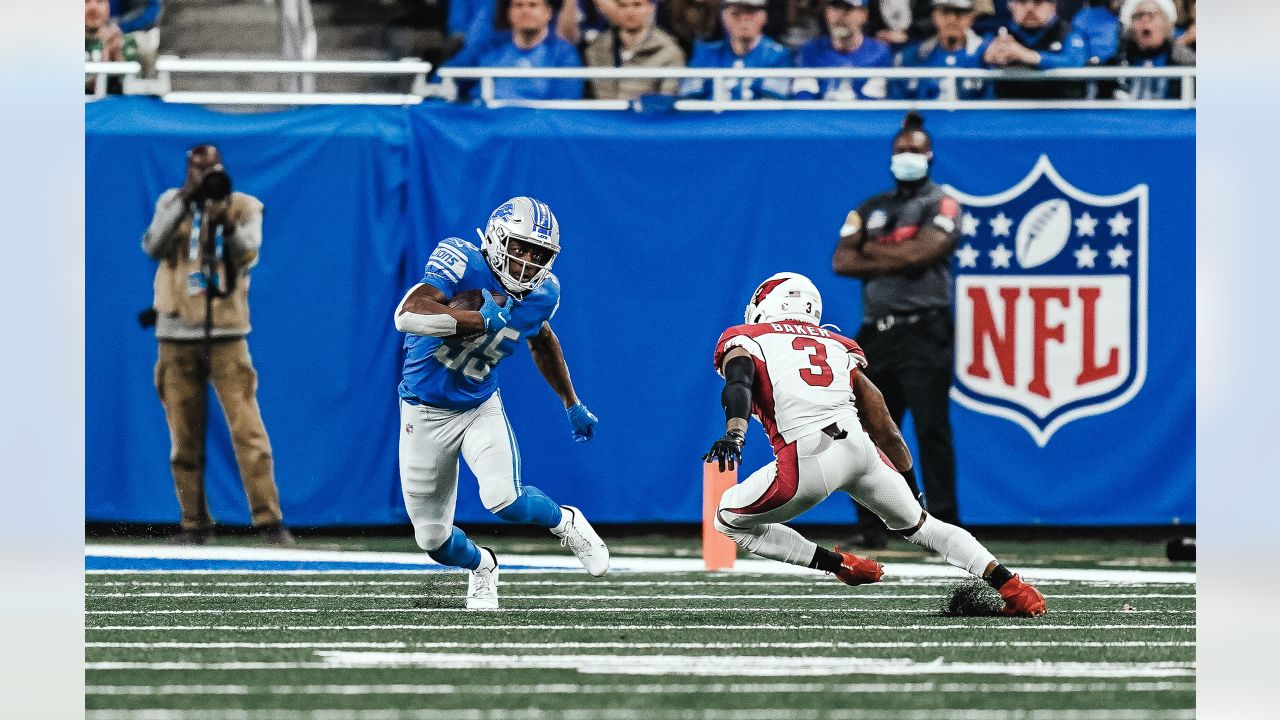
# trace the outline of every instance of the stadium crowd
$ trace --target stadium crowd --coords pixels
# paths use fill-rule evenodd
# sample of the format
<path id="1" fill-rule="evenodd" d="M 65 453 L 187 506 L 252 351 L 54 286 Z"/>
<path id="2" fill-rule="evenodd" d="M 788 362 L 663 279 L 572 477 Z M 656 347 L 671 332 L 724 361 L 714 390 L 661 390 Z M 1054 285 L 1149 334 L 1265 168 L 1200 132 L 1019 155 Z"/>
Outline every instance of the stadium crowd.
<path id="1" fill-rule="evenodd" d="M 458 67 L 772 68 L 815 67 L 1065 68 L 1099 66 L 1165 67 L 1195 65 L 1195 1 L 1185 0 L 449 0 L 445 31 L 461 48 L 443 64 Z M 725 82 L 722 99 L 785 98 L 840 100 L 915 99 L 1076 98 L 1159 99 L 1179 96 L 1177 80 L 1143 79 L 1101 82 L 1055 81 L 987 81 L 979 79 L 804 79 L 759 78 Z M 704 79 L 601 81 L 550 79 L 498 79 L 494 93 L 498 99 L 631 99 L 655 93 L 685 98 L 711 98 L 712 84 Z M 478 90 L 464 87 L 463 98 L 474 98 Z"/>

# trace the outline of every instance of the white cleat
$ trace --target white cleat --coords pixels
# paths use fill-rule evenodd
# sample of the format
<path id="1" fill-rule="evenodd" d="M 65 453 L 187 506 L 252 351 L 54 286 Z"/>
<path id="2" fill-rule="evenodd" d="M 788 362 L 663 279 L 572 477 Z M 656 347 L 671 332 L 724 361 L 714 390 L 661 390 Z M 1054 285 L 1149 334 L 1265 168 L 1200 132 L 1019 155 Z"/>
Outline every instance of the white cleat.
<path id="1" fill-rule="evenodd" d="M 605 544 L 583 515 L 579 509 L 571 506 L 561 506 L 566 518 L 561 527 L 552 529 L 553 533 L 561 538 L 561 545 L 571 550 L 591 575 L 598 577 L 605 575 L 609 568 L 609 550 Z"/>
<path id="2" fill-rule="evenodd" d="M 495 610 L 499 609 L 498 594 L 499 569 L 496 557 L 492 550 L 486 547 L 482 547 L 481 552 L 487 552 L 492 559 L 492 565 L 487 567 L 483 561 L 480 567 L 469 572 L 469 588 L 466 600 L 466 610 Z"/>

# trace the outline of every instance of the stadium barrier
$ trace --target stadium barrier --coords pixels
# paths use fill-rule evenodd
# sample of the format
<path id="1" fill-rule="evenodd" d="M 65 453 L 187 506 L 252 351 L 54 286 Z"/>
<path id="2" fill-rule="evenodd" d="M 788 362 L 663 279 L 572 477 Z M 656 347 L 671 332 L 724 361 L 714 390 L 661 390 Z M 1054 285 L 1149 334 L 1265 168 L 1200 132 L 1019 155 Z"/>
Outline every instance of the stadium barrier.
<path id="1" fill-rule="evenodd" d="M 442 82 L 427 82 L 433 65 L 410 57 L 397 61 L 352 61 L 245 59 L 185 59 L 164 55 L 157 60 L 155 81 L 136 77 L 142 68 L 133 62 L 86 62 L 86 73 L 99 76 L 98 91 L 89 97 L 96 100 L 105 92 L 105 76 L 124 76 L 124 94 L 160 95 L 166 102 L 219 105 L 415 105 L 427 98 L 457 99 L 457 81 L 479 81 L 481 105 L 492 108 L 509 107 L 584 110 L 633 110 L 636 104 L 623 100 L 532 100 L 495 98 L 495 78 L 674 79 L 694 78 L 711 80 L 711 100 L 681 99 L 672 104 L 675 111 L 788 110 L 1001 109 L 1187 109 L 1195 106 L 1196 67 L 1098 67 L 1049 70 L 953 68 L 507 68 L 441 67 L 435 71 Z M 1160 79 L 1180 81 L 1181 92 L 1178 98 L 1158 100 L 1129 100 L 1105 98 L 1070 100 L 811 100 L 729 99 L 729 82 L 758 78 L 923 79 L 977 79 L 1011 81 L 1092 81 L 1110 79 Z M 359 74 L 390 77 L 411 75 L 413 85 L 408 93 L 229 92 L 171 91 L 173 74 Z"/>

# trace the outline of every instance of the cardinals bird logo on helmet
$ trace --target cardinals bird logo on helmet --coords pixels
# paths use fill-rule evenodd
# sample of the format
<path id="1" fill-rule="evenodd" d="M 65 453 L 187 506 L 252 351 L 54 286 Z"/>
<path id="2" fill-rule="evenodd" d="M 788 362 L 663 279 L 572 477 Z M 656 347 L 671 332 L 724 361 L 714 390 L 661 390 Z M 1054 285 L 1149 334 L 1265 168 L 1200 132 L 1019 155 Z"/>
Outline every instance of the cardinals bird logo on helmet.
<path id="1" fill-rule="evenodd" d="M 765 280 L 755 291 L 745 310 L 744 321 L 749 324 L 789 321 L 812 323 L 816 325 L 820 323 L 822 311 L 822 299 L 815 285 L 806 277 L 797 273 L 780 272 Z"/>

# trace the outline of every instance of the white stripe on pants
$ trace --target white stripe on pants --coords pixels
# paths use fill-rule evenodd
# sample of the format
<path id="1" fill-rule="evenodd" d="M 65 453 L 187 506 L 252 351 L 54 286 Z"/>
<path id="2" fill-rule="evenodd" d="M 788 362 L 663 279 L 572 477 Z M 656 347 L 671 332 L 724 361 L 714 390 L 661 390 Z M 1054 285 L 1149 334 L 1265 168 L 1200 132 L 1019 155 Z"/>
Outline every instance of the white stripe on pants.
<path id="1" fill-rule="evenodd" d="M 519 478 L 519 454 L 498 392 L 477 407 L 459 411 L 401 402 L 401 422 L 399 444 L 399 465 L 403 497 L 410 518 L 414 526 L 417 543 L 425 551 L 435 550 L 448 540 L 452 531 L 457 492 L 458 460 L 460 455 L 478 479 L 480 498 L 486 509 L 495 513 L 517 500 Z"/>

